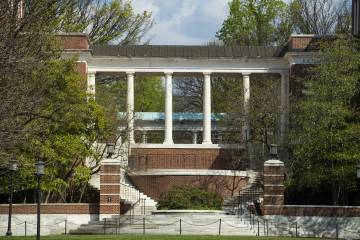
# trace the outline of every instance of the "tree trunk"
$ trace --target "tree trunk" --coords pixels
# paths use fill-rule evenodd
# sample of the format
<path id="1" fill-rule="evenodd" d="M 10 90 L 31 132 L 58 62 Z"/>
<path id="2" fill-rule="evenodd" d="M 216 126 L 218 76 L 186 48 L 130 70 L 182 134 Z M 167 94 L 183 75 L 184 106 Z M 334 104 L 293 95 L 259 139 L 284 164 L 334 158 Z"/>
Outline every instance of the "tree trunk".
<path id="1" fill-rule="evenodd" d="M 341 191 L 340 187 L 336 186 L 335 185 L 332 189 L 332 202 L 334 206 L 335 206 L 339 205 L 339 199 L 340 189 Z"/>
<path id="2" fill-rule="evenodd" d="M 88 185 L 84 184 L 84 186 L 81 191 L 80 197 L 79 198 L 78 203 L 81 203 L 82 201 L 83 196 L 86 190 L 86 186 Z"/>
<path id="3" fill-rule="evenodd" d="M 48 203 L 49 197 L 50 199 L 51 191 L 48 191 L 45 199 L 45 203 Z"/>

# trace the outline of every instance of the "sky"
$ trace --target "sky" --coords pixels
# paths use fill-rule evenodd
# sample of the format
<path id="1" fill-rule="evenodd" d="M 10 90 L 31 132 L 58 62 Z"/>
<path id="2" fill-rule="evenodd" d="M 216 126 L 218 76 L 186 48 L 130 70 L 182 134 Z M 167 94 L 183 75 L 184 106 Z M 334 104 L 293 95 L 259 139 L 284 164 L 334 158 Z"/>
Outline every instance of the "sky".
<path id="1" fill-rule="evenodd" d="M 210 40 L 214 40 L 216 32 L 221 28 L 223 22 L 226 18 L 228 14 L 228 4 L 229 0 L 132 0 L 132 5 L 136 13 L 141 13 L 146 10 L 151 11 L 155 24 L 145 37 L 145 41 L 149 39 L 151 44 L 168 45 L 201 45 L 205 44 Z"/>

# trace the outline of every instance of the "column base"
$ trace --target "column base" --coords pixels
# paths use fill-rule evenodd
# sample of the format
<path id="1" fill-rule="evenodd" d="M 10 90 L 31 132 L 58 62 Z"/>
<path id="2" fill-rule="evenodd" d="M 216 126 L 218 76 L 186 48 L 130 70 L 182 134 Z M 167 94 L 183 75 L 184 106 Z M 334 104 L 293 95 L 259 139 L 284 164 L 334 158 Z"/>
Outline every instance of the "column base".
<path id="1" fill-rule="evenodd" d="M 172 145 L 174 144 L 173 140 L 165 140 L 163 143 L 163 144 Z"/>
<path id="2" fill-rule="evenodd" d="M 212 141 L 203 141 L 202 144 L 213 144 Z"/>

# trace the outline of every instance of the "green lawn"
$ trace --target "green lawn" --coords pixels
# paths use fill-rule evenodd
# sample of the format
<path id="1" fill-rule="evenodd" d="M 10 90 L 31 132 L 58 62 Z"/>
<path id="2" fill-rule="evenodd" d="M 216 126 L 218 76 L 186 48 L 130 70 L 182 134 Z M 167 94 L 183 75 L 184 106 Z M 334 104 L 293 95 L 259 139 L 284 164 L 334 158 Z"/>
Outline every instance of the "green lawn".
<path id="1" fill-rule="evenodd" d="M 114 240 L 217 240 L 221 239 L 228 240 L 249 240 L 264 239 L 275 240 L 279 239 L 284 240 L 290 240 L 301 239 L 299 238 L 290 238 L 283 237 L 285 238 L 273 237 L 251 237 L 229 236 L 206 236 L 202 235 L 198 236 L 194 235 L 182 235 L 184 236 L 168 235 L 122 235 L 118 236 L 110 235 L 96 235 L 74 236 L 64 236 L 58 235 L 60 236 L 45 236 L 40 239 L 47 240 L 63 240 L 67 239 L 82 240 L 90 240 L 94 239 L 99 240 L 108 240 L 106 239 Z M 36 238 L 34 237 L 16 237 L 6 238 L 4 239 L 25 240 L 31 240 Z"/>

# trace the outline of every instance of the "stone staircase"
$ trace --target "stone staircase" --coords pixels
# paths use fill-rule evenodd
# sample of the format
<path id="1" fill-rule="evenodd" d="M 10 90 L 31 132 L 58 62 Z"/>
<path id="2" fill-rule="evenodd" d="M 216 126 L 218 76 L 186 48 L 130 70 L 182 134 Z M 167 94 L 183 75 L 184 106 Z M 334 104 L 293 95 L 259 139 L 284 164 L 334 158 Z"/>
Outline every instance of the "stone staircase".
<path id="1" fill-rule="evenodd" d="M 252 177 L 249 178 L 248 186 L 240 191 L 231 198 L 225 200 L 224 203 L 225 208 L 228 209 L 234 208 L 234 206 L 236 206 L 241 203 L 244 204 L 249 204 L 256 200 L 261 199 L 263 195 L 263 176 L 262 172 L 254 172 Z"/>
<path id="2" fill-rule="evenodd" d="M 247 216 L 230 215 L 222 211 L 183 211 L 179 210 L 178 212 L 170 211 L 156 211 L 151 215 L 120 215 L 115 215 L 110 218 L 107 218 L 100 221 L 92 221 L 85 225 L 81 225 L 78 229 L 70 232 L 70 234 L 145 234 L 156 234 L 177 235 L 181 234 L 202 235 L 219 235 L 231 235 L 254 236 L 257 234 L 257 228 L 255 225 L 251 225 Z"/>
<path id="3" fill-rule="evenodd" d="M 156 208 L 157 202 L 145 194 L 141 192 L 134 186 L 132 184 L 128 179 L 126 175 L 121 182 L 120 193 L 121 198 L 126 202 L 124 203 L 131 205 L 130 209 L 124 214 L 127 215 L 147 215 L 151 214 L 151 212 L 156 210 Z"/>

